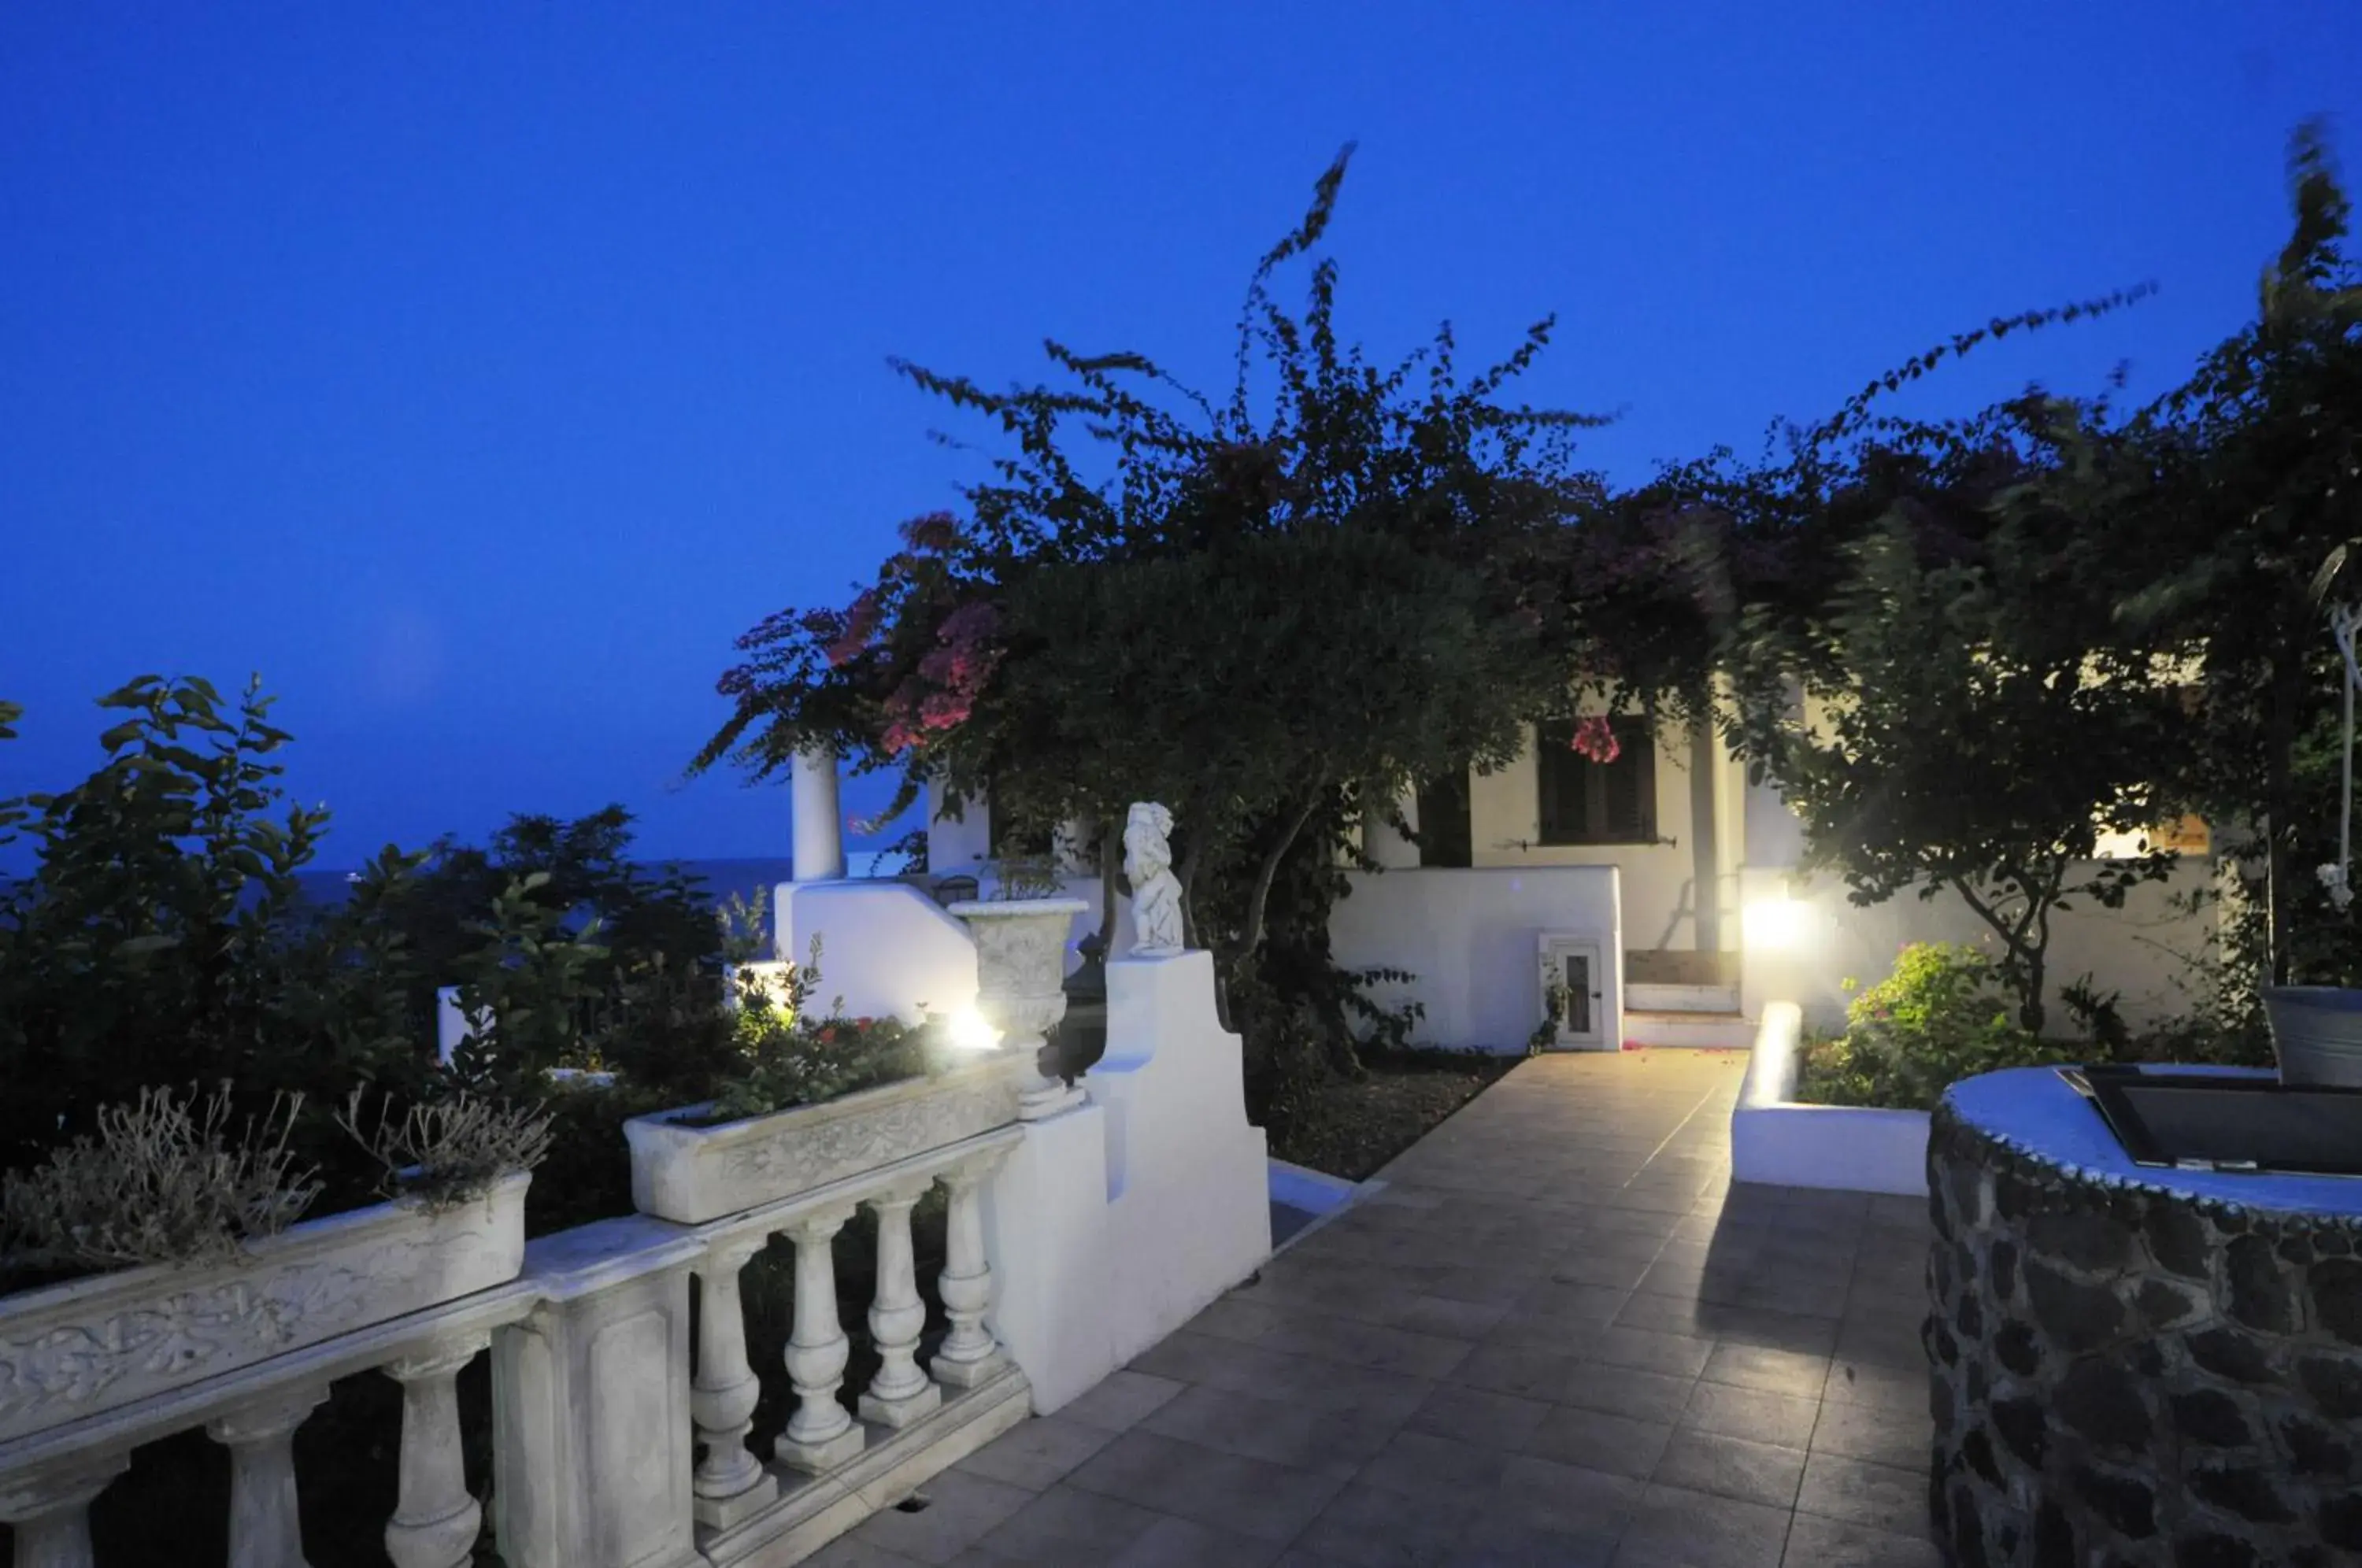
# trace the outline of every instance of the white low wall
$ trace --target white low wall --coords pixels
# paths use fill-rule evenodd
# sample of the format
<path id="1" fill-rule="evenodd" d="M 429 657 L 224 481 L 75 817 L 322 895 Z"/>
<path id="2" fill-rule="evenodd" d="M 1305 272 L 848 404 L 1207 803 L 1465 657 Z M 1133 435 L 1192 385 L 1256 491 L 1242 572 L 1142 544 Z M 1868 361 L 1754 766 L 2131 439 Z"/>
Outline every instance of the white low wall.
<path id="1" fill-rule="evenodd" d="M 1734 1181 L 1915 1196 L 1926 1193 L 1925 1167 L 1930 1117 L 1922 1111 L 1806 1104 L 1794 1099 L 1801 1066 L 1801 1010 L 1792 1001 L 1767 1003 L 1730 1127 Z"/>
<path id="2" fill-rule="evenodd" d="M 1751 922 L 1744 964 L 1744 1008 L 1750 1018 L 1775 998 L 1796 1001 L 1812 1027 L 1835 1032 L 1844 1025 L 1848 977 L 1870 986 L 1886 977 L 1901 947 L 1909 943 L 1958 942 L 1998 953 L 1998 939 L 1979 917 L 1948 890 L 1925 901 L 1908 890 L 1877 906 L 1852 906 L 1841 881 L 1827 874 L 1806 879 L 1789 869 L 1749 867 L 1741 873 L 1742 904 L 1752 910 L 1786 900 L 1775 941 L 1767 940 L 1763 922 Z M 2208 885 L 2213 873 L 2211 860 L 2185 862 L 2168 880 L 2133 889 L 2122 910 L 2110 911 L 2081 901 L 2055 916 L 2047 967 L 2049 983 L 2047 1031 L 2068 1035 L 2073 1027 L 2057 991 L 2089 973 L 2099 992 L 2120 991 L 2120 1009 L 2135 1027 L 2186 1010 L 2190 999 L 2177 983 L 2188 973 L 2185 957 L 2201 952 L 2213 931 L 2213 919 L 2179 912 L 2172 900 Z"/>
<path id="3" fill-rule="evenodd" d="M 779 884 L 777 889 L 778 957 L 799 964 L 806 961 L 813 936 L 821 937 L 820 977 L 813 1001 L 823 1010 L 840 998 L 849 1016 L 894 1016 L 916 1024 L 928 1010 L 948 1013 L 974 1005 L 978 987 L 975 944 L 967 929 L 917 886 L 892 880 L 841 881 Z"/>
<path id="4" fill-rule="evenodd" d="M 1087 1076 L 1084 1105 L 1026 1126 L 1024 1138 L 988 1191 L 983 1219 L 1002 1286 L 991 1317 L 996 1334 L 1027 1375 L 1039 1413 L 1055 1410 L 1183 1324 L 1263 1264 L 1272 1253 L 1266 1139 L 1245 1120 L 1240 1038 L 1221 1029 L 1214 1012 L 1212 955 L 1196 950 L 1167 958 L 1115 960 L 1109 964 L 1108 1054 Z"/>
<path id="5" fill-rule="evenodd" d="M 1330 914 L 1330 932 L 1334 960 L 1349 969 L 1396 968 L 1414 974 L 1412 984 L 1373 987 L 1371 998 L 1385 1007 L 1414 999 L 1426 1009 L 1418 1041 L 1451 1048 L 1521 1053 L 1542 1017 L 1537 933 L 1564 932 L 1596 935 L 1601 950 L 1600 1001 L 1605 1045 L 1614 1049 L 1623 1039 L 1622 948 L 1619 871 L 1612 865 L 1459 869 L 1428 868 L 1349 873 L 1350 891 Z"/>

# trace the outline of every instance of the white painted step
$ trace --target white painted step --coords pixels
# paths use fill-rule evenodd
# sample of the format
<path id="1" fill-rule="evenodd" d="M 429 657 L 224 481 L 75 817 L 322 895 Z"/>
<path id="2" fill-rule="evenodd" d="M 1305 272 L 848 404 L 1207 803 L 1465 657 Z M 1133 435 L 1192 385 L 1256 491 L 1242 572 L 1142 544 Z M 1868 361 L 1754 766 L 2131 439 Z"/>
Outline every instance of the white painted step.
<path id="1" fill-rule="evenodd" d="M 1727 1014 L 1738 1012 L 1741 1007 L 1739 988 L 1735 985 L 1679 985 L 1628 982 L 1625 992 L 1626 1010 L 1650 1012 Z"/>
<path id="2" fill-rule="evenodd" d="M 1751 1046 L 1755 1028 L 1738 1010 L 1719 1011 L 1641 1010 L 1627 1007 L 1624 1032 L 1626 1041 L 1650 1046 L 1746 1049 Z"/>

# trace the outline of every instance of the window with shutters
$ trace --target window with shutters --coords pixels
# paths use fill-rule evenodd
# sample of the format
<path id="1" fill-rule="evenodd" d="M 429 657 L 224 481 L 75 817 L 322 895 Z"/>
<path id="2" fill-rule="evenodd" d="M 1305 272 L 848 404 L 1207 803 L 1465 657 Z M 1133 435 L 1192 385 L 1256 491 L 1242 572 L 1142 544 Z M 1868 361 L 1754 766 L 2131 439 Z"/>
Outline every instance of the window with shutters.
<path id="1" fill-rule="evenodd" d="M 1566 721 L 1539 726 L 1537 749 L 1540 844 L 1549 845 L 1650 844 L 1657 843 L 1655 762 L 1657 751 L 1645 717 L 1616 717 L 1610 723 L 1618 746 L 1615 759 L 1606 763 L 1595 762 L 1573 748 L 1573 723 Z"/>
<path id="2" fill-rule="evenodd" d="M 1467 770 L 1462 770 L 1418 786 L 1417 795 L 1420 864 L 1424 867 L 1467 868 L 1473 864 L 1471 805 Z"/>

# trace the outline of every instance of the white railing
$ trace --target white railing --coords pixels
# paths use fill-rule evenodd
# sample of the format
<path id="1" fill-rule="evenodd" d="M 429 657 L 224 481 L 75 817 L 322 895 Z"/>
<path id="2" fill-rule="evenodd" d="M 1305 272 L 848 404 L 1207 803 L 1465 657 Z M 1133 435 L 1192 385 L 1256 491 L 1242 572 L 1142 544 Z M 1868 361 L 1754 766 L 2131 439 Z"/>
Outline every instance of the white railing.
<path id="1" fill-rule="evenodd" d="M 239 1568 L 304 1568 L 292 1436 L 339 1378 L 379 1370 L 403 1386 L 397 1505 L 384 1535 L 395 1568 L 453 1568 L 468 1561 L 484 1521 L 461 1472 L 458 1375 L 490 1348 L 494 1401 L 493 1510 L 498 1546 L 512 1568 L 590 1568 L 796 1560 L 1024 1418 L 1030 1387 L 984 1324 L 994 1289 L 980 1220 L 980 1190 L 1021 1133 L 1011 1126 L 784 1201 L 692 1228 L 635 1215 L 536 1240 L 516 1281 L 0 1445 L 0 1519 L 14 1527 L 16 1568 L 93 1568 L 89 1507 L 128 1466 L 133 1448 L 198 1427 L 230 1449 L 229 1560 Z M 794 1321 L 785 1359 L 797 1406 L 767 1463 L 746 1441 L 758 1397 L 739 1273 L 775 1234 L 795 1242 Z M 882 1366 L 850 1410 L 838 1393 L 853 1344 L 837 1310 L 834 1242 L 862 1209 L 876 1220 L 877 1289 L 865 1324 Z M 947 1264 L 939 1282 L 949 1330 L 924 1368 L 916 1354 L 928 1323 L 914 1269 L 911 1210 L 936 1184 L 947 1189 Z M 690 1280 L 701 1297 L 691 1377 Z"/>

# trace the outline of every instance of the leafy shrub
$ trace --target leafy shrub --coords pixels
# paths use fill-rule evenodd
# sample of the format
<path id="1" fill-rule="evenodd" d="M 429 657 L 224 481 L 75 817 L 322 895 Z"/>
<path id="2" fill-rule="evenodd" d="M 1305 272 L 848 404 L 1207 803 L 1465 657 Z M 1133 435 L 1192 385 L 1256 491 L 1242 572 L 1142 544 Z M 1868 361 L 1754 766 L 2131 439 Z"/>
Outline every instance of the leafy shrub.
<path id="1" fill-rule="evenodd" d="M 1993 961 L 1973 947 L 1956 944 L 1917 944 L 1904 947 L 1890 976 L 1849 1002 L 1846 1033 L 1810 1051 L 1798 1089 L 1800 1099 L 1816 1103 L 1928 1110 L 1952 1082 L 1994 1070 L 2081 1058 L 2090 1054 L 2046 1043 L 2013 1021 L 2011 1002 Z"/>
<path id="2" fill-rule="evenodd" d="M 193 1088 L 185 1101 L 165 1088 L 143 1090 L 136 1105 L 112 1105 L 98 1110 L 96 1136 L 80 1136 L 35 1168 L 0 1172 L 0 1264 L 13 1269 L 61 1272 L 226 1260 L 247 1240 L 278 1233 L 301 1216 L 321 1191 L 310 1170 L 299 1166 L 288 1144 L 301 1097 L 275 1099 L 270 1114 L 231 1133 L 232 1104 L 226 1088 L 199 1101 Z"/>
<path id="3" fill-rule="evenodd" d="M 711 1121 L 732 1121 L 822 1102 L 866 1088 L 927 1074 L 931 1066 L 930 1030 L 906 1025 L 895 1018 L 844 1017 L 838 1007 L 815 1017 L 810 1002 L 820 980 L 818 940 L 804 965 L 789 966 L 783 987 L 777 989 L 745 976 L 733 1032 L 737 1058 L 712 1099 Z"/>

